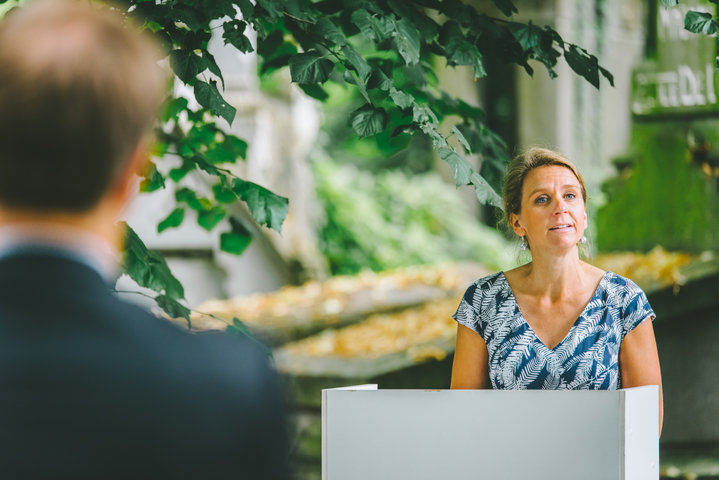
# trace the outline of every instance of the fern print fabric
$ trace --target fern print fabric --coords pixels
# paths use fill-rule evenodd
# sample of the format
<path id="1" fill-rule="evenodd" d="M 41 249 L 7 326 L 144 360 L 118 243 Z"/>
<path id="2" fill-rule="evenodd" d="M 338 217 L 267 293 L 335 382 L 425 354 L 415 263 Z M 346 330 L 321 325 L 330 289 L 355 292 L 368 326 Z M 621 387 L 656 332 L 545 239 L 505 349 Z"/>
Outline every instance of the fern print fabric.
<path id="1" fill-rule="evenodd" d="M 486 341 L 489 357 L 489 376 L 494 389 L 563 389 L 614 390 L 621 387 L 619 364 L 619 350 L 623 337 L 646 319 L 653 319 L 655 315 L 644 292 L 632 281 L 612 272 L 605 272 L 590 300 L 563 340 L 550 350 L 542 343 L 523 317 L 503 271 L 475 281 L 467 290 L 453 318 L 459 323 L 475 331 Z"/>

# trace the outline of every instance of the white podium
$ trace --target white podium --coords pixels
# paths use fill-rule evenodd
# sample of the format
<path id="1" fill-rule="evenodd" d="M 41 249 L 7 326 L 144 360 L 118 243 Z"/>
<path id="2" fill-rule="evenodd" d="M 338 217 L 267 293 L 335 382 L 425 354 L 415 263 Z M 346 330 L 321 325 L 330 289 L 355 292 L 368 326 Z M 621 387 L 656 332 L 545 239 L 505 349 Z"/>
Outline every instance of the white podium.
<path id="1" fill-rule="evenodd" d="M 658 441 L 658 390 L 655 385 L 614 391 L 536 391 L 452 390 L 378 390 L 376 385 L 363 385 L 322 391 L 322 480 L 579 480 L 657 480 L 659 476 Z"/>

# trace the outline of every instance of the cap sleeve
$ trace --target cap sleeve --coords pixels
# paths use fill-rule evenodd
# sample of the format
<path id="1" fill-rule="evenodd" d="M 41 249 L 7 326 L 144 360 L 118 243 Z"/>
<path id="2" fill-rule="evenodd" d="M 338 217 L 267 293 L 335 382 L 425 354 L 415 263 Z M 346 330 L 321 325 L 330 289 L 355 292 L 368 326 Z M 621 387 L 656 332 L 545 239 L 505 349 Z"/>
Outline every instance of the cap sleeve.
<path id="1" fill-rule="evenodd" d="M 631 281 L 628 281 L 626 294 L 623 301 L 622 310 L 623 336 L 627 334 L 648 318 L 652 320 L 656 317 L 655 313 L 650 305 L 646 295 L 641 288 Z"/>
<path id="2" fill-rule="evenodd" d="M 486 326 L 486 322 L 481 316 L 480 308 L 482 301 L 483 289 L 478 287 L 477 283 L 473 283 L 466 291 L 456 311 L 452 316 L 458 323 L 467 327 L 476 332 L 484 338 L 484 333 Z"/>

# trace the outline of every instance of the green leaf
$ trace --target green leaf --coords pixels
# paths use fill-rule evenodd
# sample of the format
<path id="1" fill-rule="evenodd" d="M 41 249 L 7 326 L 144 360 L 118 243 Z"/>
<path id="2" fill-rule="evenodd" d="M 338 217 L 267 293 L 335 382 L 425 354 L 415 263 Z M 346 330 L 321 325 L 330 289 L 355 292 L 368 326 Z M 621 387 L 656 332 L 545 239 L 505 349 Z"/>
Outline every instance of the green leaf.
<path id="1" fill-rule="evenodd" d="M 719 26 L 710 13 L 695 11 L 688 11 L 685 16 L 685 20 L 684 25 L 686 30 L 695 33 L 708 35 L 712 35 L 719 32 Z"/>
<path id="2" fill-rule="evenodd" d="M 203 18 L 202 12 L 195 9 L 188 5 L 180 4 L 176 4 L 170 8 L 170 13 L 176 21 L 178 20 L 183 23 L 193 31 L 197 31 L 207 25 L 207 21 Z"/>
<path id="3" fill-rule="evenodd" d="M 466 185 L 470 183 L 470 177 L 473 172 L 467 161 L 461 156 L 455 152 L 452 148 L 443 147 L 438 150 L 438 152 L 442 160 L 446 161 L 451 168 L 455 181 L 456 186 Z"/>
<path id="4" fill-rule="evenodd" d="M 353 70 L 345 70 L 343 77 L 346 82 L 353 84 L 358 88 L 359 92 L 363 97 L 367 103 L 372 103 L 366 88 L 365 83 L 361 81 L 357 73 Z"/>
<path id="5" fill-rule="evenodd" d="M 367 39 L 376 43 L 379 43 L 390 38 L 395 30 L 393 23 L 393 17 L 375 17 L 362 7 L 353 11 L 351 18 L 352 23 L 356 25 Z"/>
<path id="6" fill-rule="evenodd" d="M 237 318 L 233 317 L 232 321 L 232 325 L 228 325 L 226 329 L 227 332 L 244 336 L 251 336 L 251 333 L 247 326 Z"/>
<path id="7" fill-rule="evenodd" d="M 207 124 L 198 119 L 199 120 L 194 121 L 190 129 L 185 136 L 186 137 L 180 139 L 183 147 L 188 147 L 188 151 L 184 151 L 181 153 L 188 155 L 202 149 L 206 145 L 214 143 L 216 140 L 218 131 L 215 125 Z"/>
<path id="8" fill-rule="evenodd" d="M 423 11 L 422 13 L 414 7 L 413 2 L 408 2 L 405 0 L 388 0 L 387 3 L 399 18 L 407 18 L 416 26 L 420 33 L 421 37 L 425 43 L 431 43 L 436 37 L 439 31 L 439 25 Z M 440 10 L 440 5 L 430 5 L 425 2 L 419 7 L 424 11 L 426 7 Z"/>
<path id="9" fill-rule="evenodd" d="M 367 84 L 367 88 L 377 88 L 381 90 L 386 91 L 390 89 L 393 85 L 393 81 L 389 78 L 388 74 L 383 71 L 379 65 L 374 67 Z"/>
<path id="10" fill-rule="evenodd" d="M 599 77 L 598 62 L 595 56 L 590 55 L 583 49 L 572 44 L 569 44 L 569 48 L 565 52 L 565 58 L 570 67 L 578 74 L 583 77 L 592 84 L 595 88 L 599 89 Z"/>
<path id="11" fill-rule="evenodd" d="M 541 48 L 542 36 L 542 30 L 530 22 L 526 24 L 514 22 L 509 22 L 508 27 L 514 37 L 524 50 L 532 50 Z"/>
<path id="12" fill-rule="evenodd" d="M 462 133 L 457 127 L 458 126 L 454 125 L 450 128 L 450 133 L 454 135 L 466 151 L 471 154 L 472 150 L 467 140 Z"/>
<path id="13" fill-rule="evenodd" d="M 257 53 L 262 59 L 262 63 L 259 72 L 263 75 L 288 65 L 289 58 L 297 53 L 297 47 L 293 44 L 284 41 L 283 32 L 279 29 L 273 31 L 263 39 L 258 39 L 257 46 Z"/>
<path id="14" fill-rule="evenodd" d="M 154 162 L 150 162 L 149 170 L 140 184 L 140 191 L 145 193 L 155 191 L 161 188 L 165 188 L 164 178 L 157 169 Z"/>
<path id="15" fill-rule="evenodd" d="M 187 109 L 188 105 L 188 100 L 183 97 L 174 98 L 166 104 L 161 115 L 161 122 L 167 122 L 176 118 L 183 110 Z"/>
<path id="16" fill-rule="evenodd" d="M 350 113 L 350 118 L 351 124 L 356 133 L 361 137 L 371 136 L 383 131 L 387 124 L 388 116 L 385 110 L 381 108 L 375 108 L 369 103 Z"/>
<path id="17" fill-rule="evenodd" d="M 214 195 L 215 200 L 222 203 L 231 203 L 237 200 L 237 197 L 224 177 L 218 183 L 212 186 L 212 190 Z"/>
<path id="18" fill-rule="evenodd" d="M 264 351 L 267 356 L 271 359 L 273 358 L 273 352 L 271 348 L 267 347 L 264 343 L 260 341 L 254 336 L 252 334 L 248 327 L 236 317 L 233 317 L 231 325 L 227 325 L 225 331 L 230 334 L 245 337 L 257 343 L 258 346 Z"/>
<path id="19" fill-rule="evenodd" d="M 255 12 L 255 8 L 253 4 L 248 0 L 238 0 L 235 2 L 239 7 L 243 18 L 250 19 L 254 18 Z M 215 0 L 211 0 L 210 4 L 211 2 Z"/>
<path id="20" fill-rule="evenodd" d="M 412 107 L 415 103 L 414 97 L 410 94 L 400 91 L 393 87 L 390 87 L 390 95 L 392 99 L 397 106 L 401 108 L 408 108 Z"/>
<path id="21" fill-rule="evenodd" d="M 242 139 L 234 135 L 229 134 L 225 134 L 224 139 L 222 143 L 222 147 L 232 152 L 235 156 L 244 159 L 247 157 L 248 143 Z"/>
<path id="22" fill-rule="evenodd" d="M 323 88 L 316 84 L 298 84 L 299 88 L 307 95 L 320 101 L 324 101 L 328 99 L 329 95 Z"/>
<path id="23" fill-rule="evenodd" d="M 473 69 L 474 77 L 477 78 L 482 78 L 486 76 L 487 74 L 484 64 L 482 60 L 481 54 L 478 55 L 477 60 L 473 65 Z M 476 52 L 479 53 L 479 51 Z"/>
<path id="24" fill-rule="evenodd" d="M 451 52 L 447 52 L 447 61 L 450 66 L 461 65 L 473 65 L 478 64 L 482 65 L 482 57 L 477 47 L 465 40 L 459 42 Z M 483 66 L 477 69 L 482 72 L 484 68 Z"/>
<path id="25" fill-rule="evenodd" d="M 322 56 L 319 52 L 313 50 L 308 52 L 295 55 L 289 59 L 289 64 L 292 81 L 300 84 L 323 83 L 327 80 L 334 66 L 332 61 Z"/>
<path id="26" fill-rule="evenodd" d="M 253 218 L 261 225 L 267 226 L 279 232 L 281 229 L 281 225 L 287 214 L 289 206 L 289 202 L 287 198 L 278 195 L 257 184 L 237 178 L 234 178 L 232 185 L 232 189 L 247 205 Z"/>
<path id="27" fill-rule="evenodd" d="M 284 42 L 283 30 L 276 29 L 271 31 L 268 35 L 258 38 L 257 45 L 257 54 L 264 57 L 267 59 L 272 58 L 272 56 Z"/>
<path id="28" fill-rule="evenodd" d="M 226 163 L 235 163 L 236 158 L 233 152 L 218 145 L 207 150 L 204 154 L 204 156 L 211 164 L 216 165 Z"/>
<path id="29" fill-rule="evenodd" d="M 264 1 L 256 4 L 255 8 L 260 10 L 260 14 L 266 12 L 266 14 L 270 20 L 275 20 L 283 16 L 283 6 L 280 2 L 268 1 Z M 264 10 L 264 12 L 261 11 Z"/>
<path id="30" fill-rule="evenodd" d="M 366 85 L 369 77 L 372 72 L 372 68 L 365 60 L 352 46 L 348 44 L 342 47 L 341 51 L 345 56 L 350 65 L 357 73 L 363 85 Z"/>
<path id="31" fill-rule="evenodd" d="M 666 7 L 670 7 L 678 5 L 678 0 L 661 0 L 661 3 Z"/>
<path id="32" fill-rule="evenodd" d="M 483 150 L 484 144 L 483 140 L 481 136 L 478 128 L 471 124 L 463 123 L 464 124 L 455 125 L 455 128 L 462 134 L 462 138 L 467 142 L 470 152 L 479 152 Z"/>
<path id="33" fill-rule="evenodd" d="M 443 45 L 447 62 L 449 66 L 464 65 L 472 65 L 476 79 L 486 76 L 486 72 L 481 53 L 474 44 L 467 40 L 457 21 L 452 20 L 445 23 L 440 31 L 439 42 Z"/>
<path id="34" fill-rule="evenodd" d="M 424 105 L 415 104 L 413 107 L 413 121 L 420 124 L 425 123 L 429 123 L 434 125 L 438 125 L 438 120 L 436 115 L 434 113 L 428 106 Z"/>
<path id="35" fill-rule="evenodd" d="M 209 109 L 212 113 L 225 119 L 231 125 L 234 119 L 236 113 L 236 109 L 227 103 L 220 94 L 215 81 L 212 80 L 208 83 L 201 81 L 196 81 L 194 88 L 195 97 L 200 105 Z"/>
<path id="36" fill-rule="evenodd" d="M 203 228 L 208 231 L 211 231 L 220 221 L 224 219 L 226 215 L 226 211 L 222 208 L 218 206 L 215 206 L 209 209 L 206 209 L 198 213 L 197 223 Z"/>
<path id="37" fill-rule="evenodd" d="M 164 219 L 158 224 L 157 228 L 158 234 L 170 228 L 174 228 L 180 226 L 183 220 L 184 220 L 185 210 L 184 208 L 176 208 Z"/>
<path id="38" fill-rule="evenodd" d="M 405 61 L 406 64 L 410 65 L 418 63 L 420 58 L 420 38 L 419 33 L 413 24 L 406 18 L 403 18 L 396 22 L 396 31 L 394 36 L 394 40 L 397 46 L 398 51 Z"/>
<path id="39" fill-rule="evenodd" d="M 212 175 L 217 176 L 221 176 L 222 172 L 209 161 L 206 158 L 204 154 L 195 154 L 191 159 L 200 169 Z"/>
<path id="40" fill-rule="evenodd" d="M 198 2 L 202 7 L 203 11 L 206 15 L 208 19 L 214 19 L 226 17 L 234 17 L 237 13 L 234 6 L 236 2 L 232 0 L 211 0 L 213 1 Z M 148 0 L 139 0 L 143 2 Z M 245 17 L 243 12 L 243 17 L 247 18 L 251 17 Z"/>
<path id="41" fill-rule="evenodd" d="M 231 44 L 240 51 L 244 53 L 248 53 L 253 51 L 252 45 L 248 37 L 243 34 L 247 25 L 244 21 L 236 19 L 223 24 L 223 37 L 225 44 Z"/>
<path id="42" fill-rule="evenodd" d="M 167 295 L 159 295 L 155 297 L 156 304 L 167 313 L 170 318 L 185 318 L 188 322 L 188 327 L 191 327 L 190 320 L 190 309 L 186 307 L 173 298 Z"/>
<path id="43" fill-rule="evenodd" d="M 147 288 L 159 293 L 164 293 L 176 299 L 184 298 L 184 290 L 181 284 L 172 274 L 164 258 L 154 252 L 149 251 L 134 231 L 124 222 L 120 222 L 121 227 L 126 228 L 126 244 L 124 254 L 124 270 L 139 286 Z"/>
<path id="44" fill-rule="evenodd" d="M 336 24 L 328 16 L 322 16 L 313 28 L 313 32 L 329 41 L 330 43 L 341 47 L 347 45 L 347 39 Z"/>
<path id="45" fill-rule="evenodd" d="M 505 16 L 510 17 L 514 13 L 518 13 L 518 10 L 510 0 L 493 0 L 494 3 L 500 10 Z"/>
<path id="46" fill-rule="evenodd" d="M 196 76 L 207 68 L 206 60 L 203 58 L 191 52 L 181 49 L 175 49 L 170 52 L 169 57 L 172 70 L 184 83 L 190 83 Z"/>
<path id="47" fill-rule="evenodd" d="M 182 35 L 178 38 L 176 40 L 185 50 L 193 52 L 199 51 L 207 49 L 208 43 L 211 37 L 211 31 L 209 29 L 202 29 Z"/>
<path id="48" fill-rule="evenodd" d="M 602 75 L 607 79 L 612 87 L 614 87 L 614 78 L 611 72 L 600 66 L 599 65 L 599 70 Z"/>
<path id="49" fill-rule="evenodd" d="M 485 204 L 492 205 L 503 210 L 503 205 L 502 198 L 499 196 L 485 179 L 475 172 L 473 172 L 470 179 L 475 191 L 475 193 L 480 203 Z"/>
<path id="50" fill-rule="evenodd" d="M 232 254 L 239 255 L 248 247 L 252 240 L 252 234 L 241 222 L 232 217 L 229 218 L 231 230 L 220 235 L 220 248 L 221 250 Z"/>
<path id="51" fill-rule="evenodd" d="M 178 203 L 185 203 L 192 209 L 198 212 L 204 211 L 205 207 L 198 197 L 194 191 L 190 189 L 185 187 L 180 189 L 175 192 L 175 198 Z"/>
<path id="52" fill-rule="evenodd" d="M 554 48 L 555 41 L 563 50 L 565 44 L 558 33 L 549 27 L 543 29 L 536 26 L 530 21 L 528 24 L 513 22 L 508 22 L 508 28 L 523 50 L 526 58 L 536 59 L 542 62 L 545 66 L 551 78 L 556 78 L 557 75 L 553 68 L 556 64 L 561 53 Z M 525 59 L 517 61 L 532 75 L 532 71 Z M 590 56 L 584 51 L 584 55 Z"/>
<path id="53" fill-rule="evenodd" d="M 183 164 L 179 167 L 171 169 L 168 173 L 168 177 L 176 183 L 183 179 L 190 171 L 194 169 L 194 164 L 192 164 L 183 160 Z"/>
<path id="54" fill-rule="evenodd" d="M 202 55 L 203 59 L 205 59 L 207 67 L 210 71 L 212 73 L 218 77 L 222 83 L 224 90 L 224 79 L 221 71 L 215 60 L 214 56 L 206 50 L 202 50 Z"/>

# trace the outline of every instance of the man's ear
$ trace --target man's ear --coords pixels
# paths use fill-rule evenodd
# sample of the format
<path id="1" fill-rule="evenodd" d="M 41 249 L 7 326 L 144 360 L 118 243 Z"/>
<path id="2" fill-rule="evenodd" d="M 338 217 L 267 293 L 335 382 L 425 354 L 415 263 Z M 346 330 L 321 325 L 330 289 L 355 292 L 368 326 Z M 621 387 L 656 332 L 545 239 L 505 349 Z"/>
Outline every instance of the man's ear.
<path id="1" fill-rule="evenodd" d="M 510 217 L 509 218 L 511 227 L 516 234 L 521 237 L 526 235 L 526 230 L 522 227 L 519 215 L 514 213 L 510 213 Z"/>
<path id="2" fill-rule="evenodd" d="M 134 195 L 137 184 L 137 175 L 143 176 L 149 167 L 150 145 L 148 141 L 143 140 L 138 143 L 116 178 L 111 193 L 115 200 L 123 204 L 128 203 Z"/>

